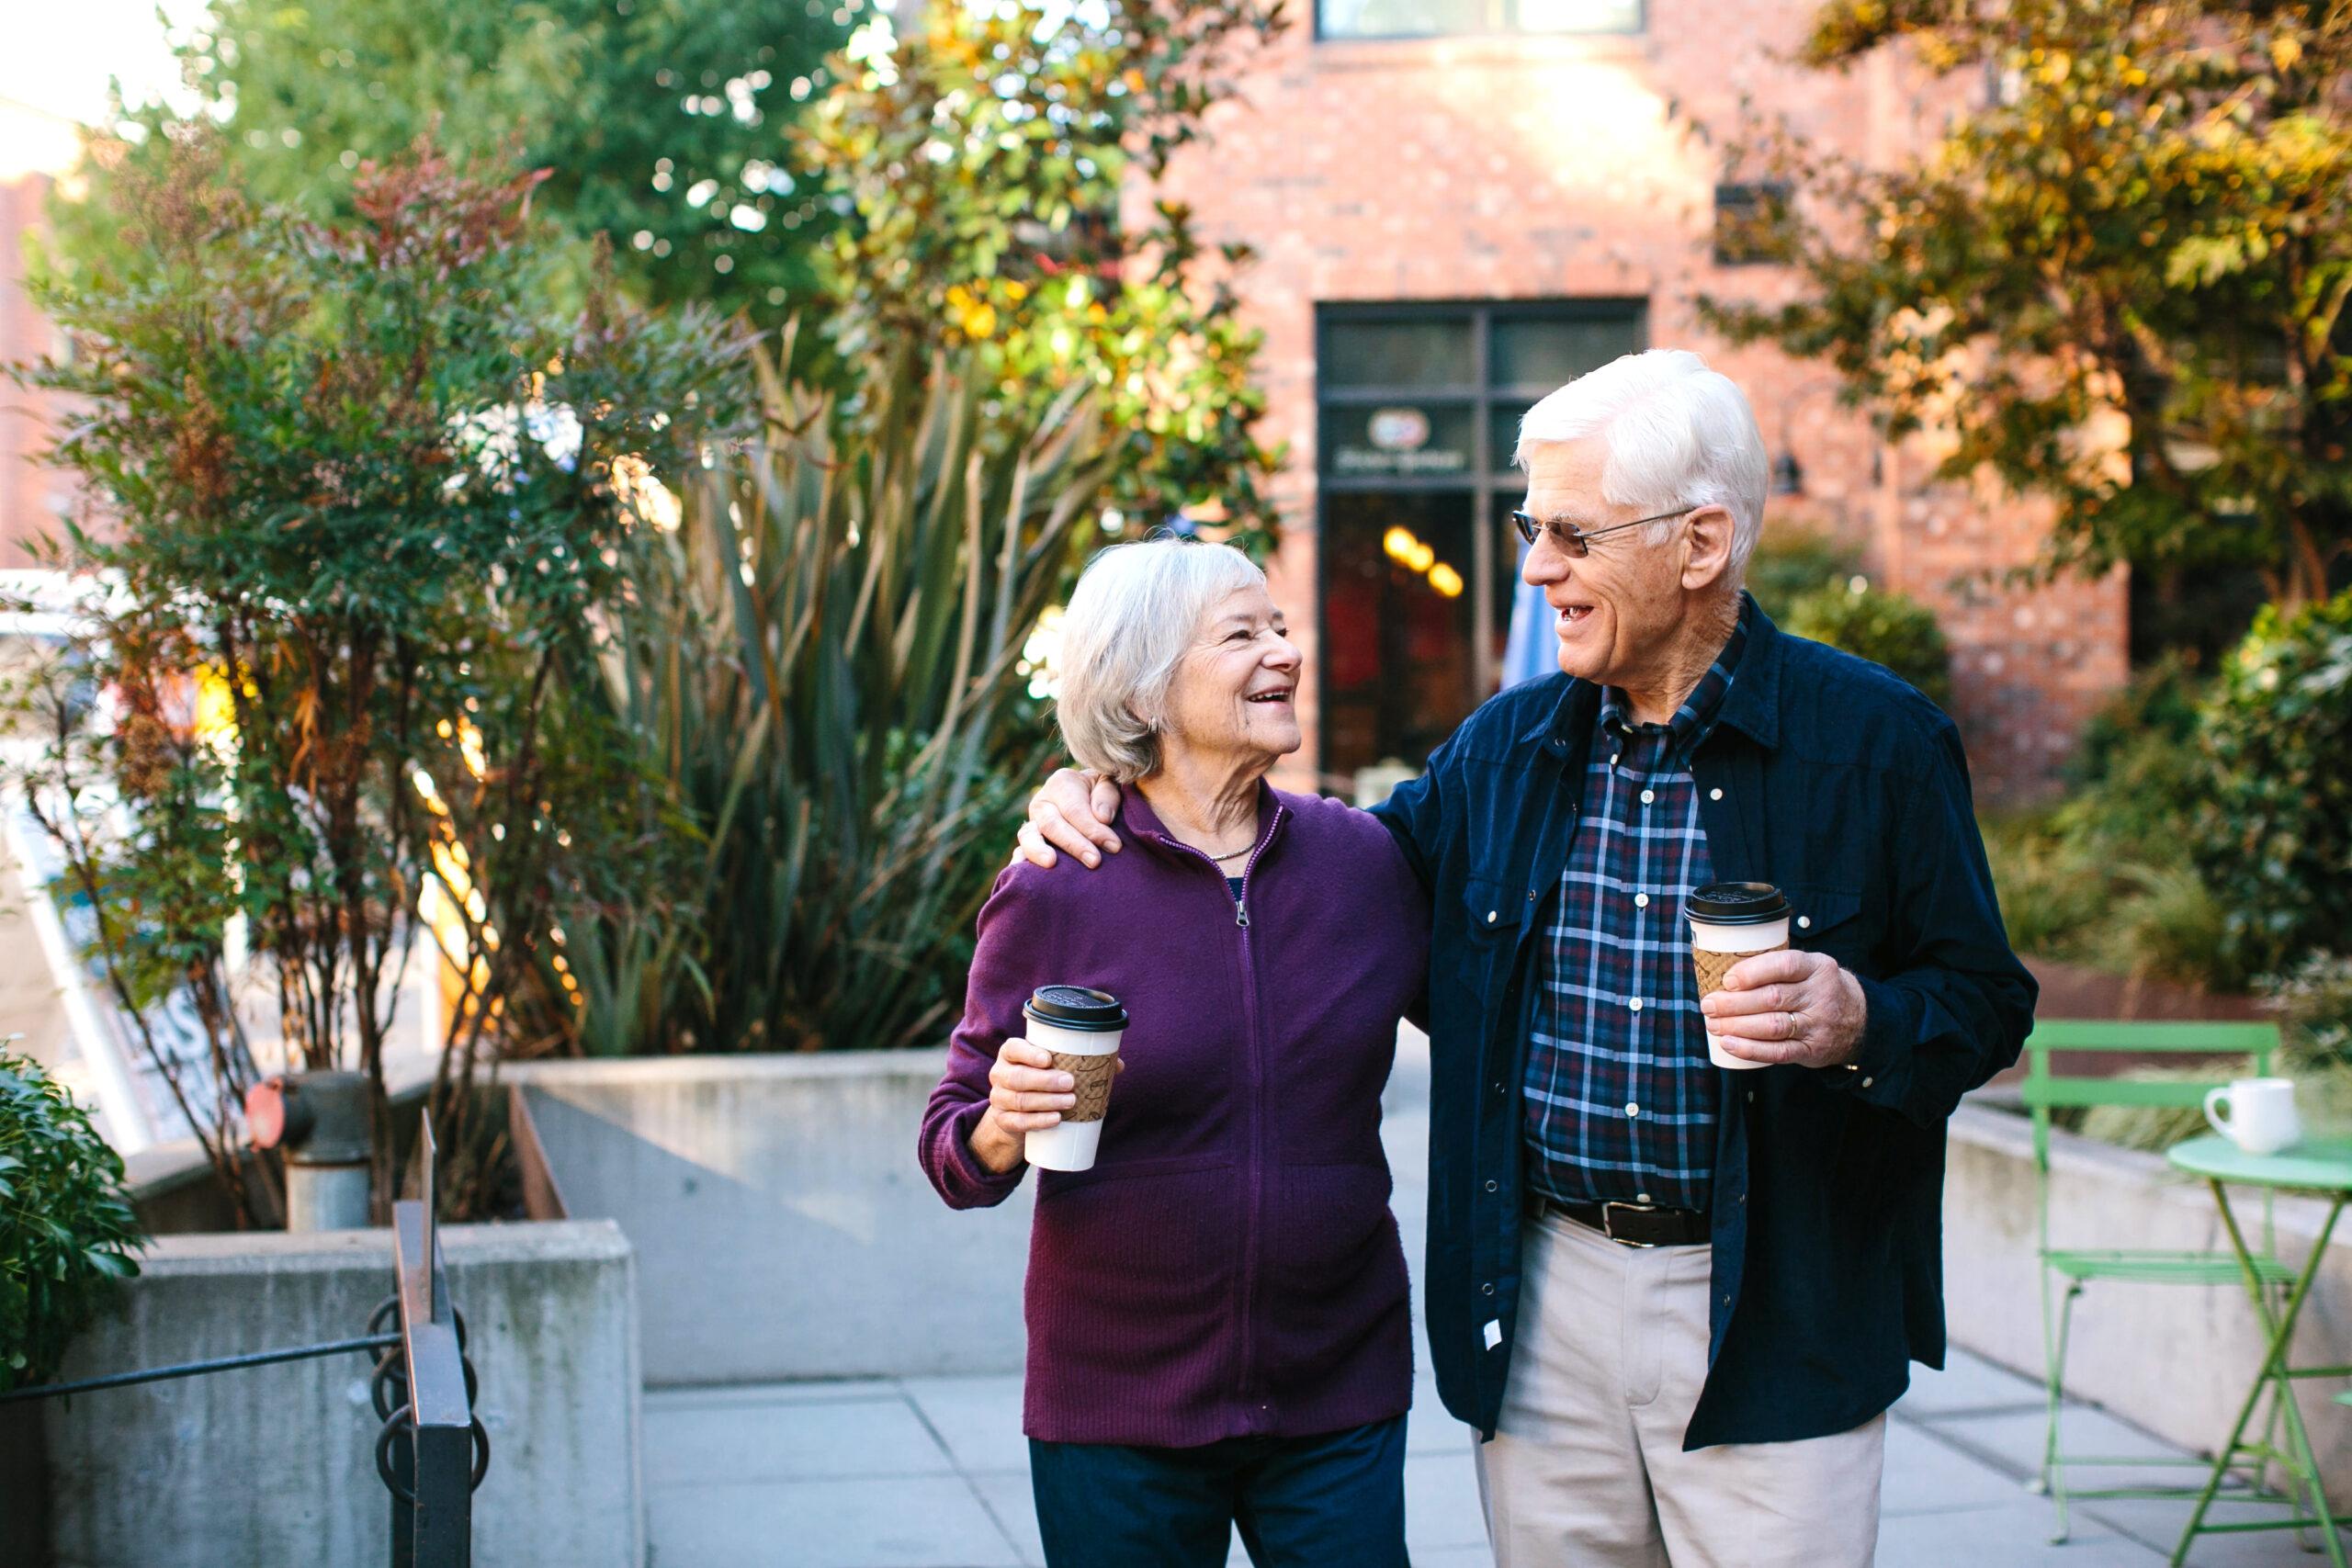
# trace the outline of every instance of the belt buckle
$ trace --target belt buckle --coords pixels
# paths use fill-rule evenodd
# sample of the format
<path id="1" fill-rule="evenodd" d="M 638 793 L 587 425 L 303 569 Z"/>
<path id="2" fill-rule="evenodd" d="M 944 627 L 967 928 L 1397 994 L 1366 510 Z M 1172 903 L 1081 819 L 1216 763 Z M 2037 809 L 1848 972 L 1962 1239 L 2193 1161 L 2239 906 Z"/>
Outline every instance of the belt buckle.
<path id="1" fill-rule="evenodd" d="M 1622 1211 L 1630 1213 L 1657 1213 L 1656 1205 L 1645 1205 L 1617 1201 L 1604 1201 L 1600 1203 L 1603 1233 L 1613 1242 L 1623 1247 L 1644 1249 L 1654 1249 L 1658 1244 L 1619 1236 L 1614 1228 L 1614 1216 L 1616 1212 Z"/>

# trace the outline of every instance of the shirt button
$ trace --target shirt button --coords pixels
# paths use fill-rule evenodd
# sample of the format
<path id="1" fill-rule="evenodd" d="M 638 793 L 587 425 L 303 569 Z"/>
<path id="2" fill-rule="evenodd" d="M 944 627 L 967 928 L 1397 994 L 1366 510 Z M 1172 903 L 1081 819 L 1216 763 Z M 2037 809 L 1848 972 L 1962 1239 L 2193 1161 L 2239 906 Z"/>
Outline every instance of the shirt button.
<path id="1" fill-rule="evenodd" d="M 1643 999 L 1635 997 L 1629 1001 L 1629 1010 L 1634 1012 L 1639 1012 L 1643 1006 Z"/>
<path id="2" fill-rule="evenodd" d="M 1487 1296 L 1493 1296 L 1495 1287 L 1490 1281 L 1481 1285 L 1481 1294 Z"/>
<path id="3" fill-rule="evenodd" d="M 1485 1184 L 1486 1192 L 1493 1193 L 1498 1191 L 1498 1181 L 1489 1179 Z"/>
<path id="4" fill-rule="evenodd" d="M 1861 1086 L 1865 1089 L 1871 1088 L 1875 1080 L 1870 1077 L 1866 1077 L 1861 1079 Z"/>
<path id="5" fill-rule="evenodd" d="M 1796 921 L 1797 926 L 1801 929 L 1809 929 L 1810 923 L 1809 917 L 1799 916 Z"/>
<path id="6" fill-rule="evenodd" d="M 1637 1102 L 1627 1102 L 1625 1111 L 1628 1118 L 1638 1118 L 1640 1108 Z"/>
<path id="7" fill-rule="evenodd" d="M 1637 1192 L 1635 1201 L 1643 1203 L 1650 1203 L 1651 1196 L 1646 1192 Z"/>
<path id="8" fill-rule="evenodd" d="M 1493 923 L 1498 919 L 1498 911 L 1495 910 L 1490 910 L 1487 918 L 1489 923 Z"/>
<path id="9" fill-rule="evenodd" d="M 1636 908 L 1646 908 L 1649 902 L 1649 896 L 1645 893 L 1636 893 L 1634 898 L 1634 902 Z"/>
<path id="10" fill-rule="evenodd" d="M 1610 760 L 1610 765 L 1613 766 L 1617 765 L 1621 754 L 1613 754 Z"/>
<path id="11" fill-rule="evenodd" d="M 1711 800 L 1719 801 L 1723 798 L 1723 790 L 1718 787 L 1710 790 L 1709 796 Z"/>
<path id="12" fill-rule="evenodd" d="M 1639 798 L 1644 805 L 1654 804 L 1655 796 L 1654 791 L 1645 788 L 1642 791 Z"/>

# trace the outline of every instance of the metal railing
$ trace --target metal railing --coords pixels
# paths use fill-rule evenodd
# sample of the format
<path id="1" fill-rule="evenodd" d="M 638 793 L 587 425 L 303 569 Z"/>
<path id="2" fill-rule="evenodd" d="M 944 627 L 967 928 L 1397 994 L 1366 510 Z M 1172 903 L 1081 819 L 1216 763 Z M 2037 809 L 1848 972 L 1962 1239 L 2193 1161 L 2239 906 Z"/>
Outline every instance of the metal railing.
<path id="1" fill-rule="evenodd" d="M 392 1233 L 395 1292 L 377 1307 L 361 1337 L 301 1347 L 259 1351 L 1 1393 L 0 1404 L 47 1398 L 355 1352 L 372 1355 L 371 1403 L 381 1424 L 373 1449 L 378 1473 L 391 1496 L 391 1568 L 470 1568 L 472 1495 L 486 1476 L 491 1456 L 489 1435 L 473 1409 L 479 1382 L 467 1353 L 465 1323 L 451 1300 L 439 1247 L 433 1174 L 436 1152 L 428 1118 L 419 1150 L 424 1174 L 421 1196 L 394 1204 Z"/>

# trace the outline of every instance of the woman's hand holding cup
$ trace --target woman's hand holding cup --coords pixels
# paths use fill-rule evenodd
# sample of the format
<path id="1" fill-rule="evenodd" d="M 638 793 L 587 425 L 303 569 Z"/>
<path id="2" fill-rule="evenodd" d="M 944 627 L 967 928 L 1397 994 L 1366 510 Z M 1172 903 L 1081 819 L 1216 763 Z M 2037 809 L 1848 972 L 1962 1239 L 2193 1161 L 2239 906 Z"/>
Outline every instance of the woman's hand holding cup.
<path id="1" fill-rule="evenodd" d="M 1076 1106 L 1075 1081 L 1071 1074 L 1055 1069 L 1050 1051 L 1015 1036 L 1005 1040 L 990 1070 L 989 1109 L 974 1128 L 971 1143 L 974 1155 L 992 1171 L 1001 1175 L 1022 1162 L 1025 1134 L 1059 1125 L 1064 1111 Z"/>

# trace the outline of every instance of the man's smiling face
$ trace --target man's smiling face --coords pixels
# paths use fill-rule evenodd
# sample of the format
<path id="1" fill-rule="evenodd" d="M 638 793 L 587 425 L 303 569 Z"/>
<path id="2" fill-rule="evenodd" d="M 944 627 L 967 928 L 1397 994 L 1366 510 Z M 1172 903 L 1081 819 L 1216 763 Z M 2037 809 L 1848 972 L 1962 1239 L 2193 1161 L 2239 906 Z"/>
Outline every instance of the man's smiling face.
<path id="1" fill-rule="evenodd" d="M 1640 687 L 1671 645 L 1686 611 L 1681 580 L 1688 552 L 1686 530 L 1679 518 L 1657 526 L 1668 530 L 1665 540 L 1651 543 L 1651 528 L 1632 528 L 1595 541 L 1587 556 L 1573 558 L 1547 535 L 1539 535 L 1521 570 L 1526 581 L 1541 588 L 1555 615 L 1560 669 L 1569 674 L 1604 684 Z M 1600 439 L 1536 446 L 1526 455 L 1529 480 L 1524 510 L 1541 523 L 1567 523 L 1589 533 L 1643 516 L 1636 509 L 1610 502 L 1601 494 L 1606 449 Z"/>

